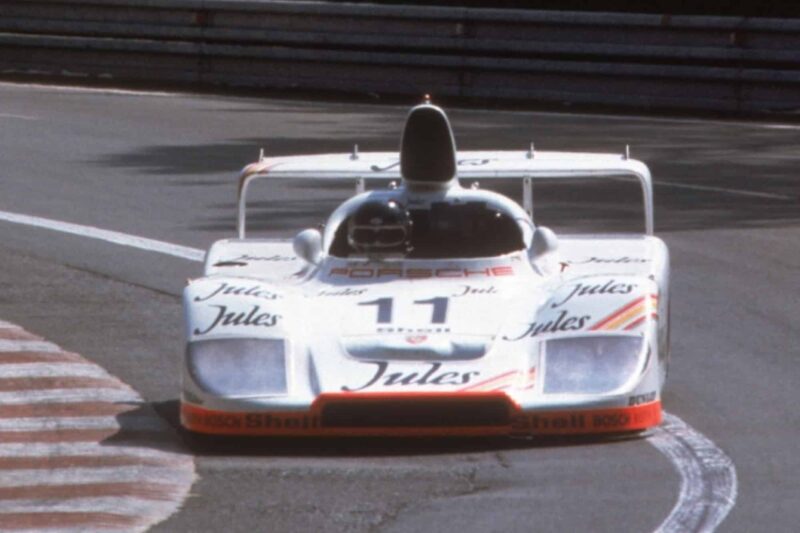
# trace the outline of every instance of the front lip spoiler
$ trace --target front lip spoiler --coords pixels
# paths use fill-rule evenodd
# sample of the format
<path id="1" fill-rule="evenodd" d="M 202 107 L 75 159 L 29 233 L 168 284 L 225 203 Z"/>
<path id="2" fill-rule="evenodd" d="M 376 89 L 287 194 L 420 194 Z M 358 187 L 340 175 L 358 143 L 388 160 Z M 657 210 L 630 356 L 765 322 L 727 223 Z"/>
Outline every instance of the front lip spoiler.
<path id="1" fill-rule="evenodd" d="M 578 407 L 554 410 L 523 410 L 502 393 L 444 394 L 432 394 L 419 395 L 371 394 L 323 394 L 307 410 L 293 411 L 276 411 L 272 410 L 241 412 L 211 410 L 183 401 L 181 405 L 181 424 L 191 432 L 220 435 L 278 436 L 363 436 L 410 437 L 421 436 L 569 436 L 626 433 L 641 431 L 656 426 L 661 423 L 662 411 L 660 400 L 635 406 L 582 409 Z M 391 402 L 394 410 L 400 402 L 413 403 L 439 401 L 464 402 L 464 410 L 472 408 L 470 402 L 484 400 L 488 402 L 505 402 L 509 415 L 496 422 L 477 425 L 451 424 L 434 425 L 428 420 L 423 425 L 379 423 L 346 425 L 326 424 L 323 412 L 326 405 L 337 404 L 358 405 L 361 401 L 380 410 L 381 402 Z"/>

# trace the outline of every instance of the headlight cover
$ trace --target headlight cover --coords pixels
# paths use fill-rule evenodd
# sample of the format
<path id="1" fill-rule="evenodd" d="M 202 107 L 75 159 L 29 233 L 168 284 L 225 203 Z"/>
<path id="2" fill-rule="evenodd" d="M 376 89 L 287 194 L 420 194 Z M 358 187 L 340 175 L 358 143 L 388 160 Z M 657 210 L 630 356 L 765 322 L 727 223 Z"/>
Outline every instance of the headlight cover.
<path id="1" fill-rule="evenodd" d="M 204 390 L 215 395 L 234 398 L 279 395 L 288 394 L 285 341 L 281 339 L 215 339 L 189 343 L 187 350 L 187 364 L 189 373 L 194 382 Z"/>
<path id="2" fill-rule="evenodd" d="M 599 394 L 608 393 L 623 386 L 638 368 L 641 356 L 646 344 L 643 337 L 635 336 L 604 335 L 550 339 L 544 342 L 545 364 L 544 393 L 549 394 Z"/>

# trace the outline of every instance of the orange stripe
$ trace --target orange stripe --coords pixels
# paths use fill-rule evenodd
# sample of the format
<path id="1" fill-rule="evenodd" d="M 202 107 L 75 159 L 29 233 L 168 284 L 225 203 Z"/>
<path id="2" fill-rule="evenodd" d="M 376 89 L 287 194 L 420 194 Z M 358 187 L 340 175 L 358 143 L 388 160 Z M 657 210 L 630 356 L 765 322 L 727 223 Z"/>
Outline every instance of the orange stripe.
<path id="1" fill-rule="evenodd" d="M 463 391 L 474 390 L 485 385 L 490 384 L 502 378 L 514 375 L 519 371 L 513 370 L 499 375 L 471 385 L 459 390 Z"/>
<path id="2" fill-rule="evenodd" d="M 321 426 L 320 418 L 314 410 L 299 412 L 272 412 L 254 413 L 213 411 L 185 403 L 181 403 L 181 424 L 189 430 L 201 433 L 228 435 L 297 436 L 436 436 L 505 435 L 521 436 L 603 434 L 640 431 L 657 425 L 661 422 L 661 401 L 656 401 L 638 406 L 596 409 L 523 412 L 513 407 L 512 423 L 504 426 L 466 427 L 410 427 L 326 428 Z M 274 417 L 273 423 L 268 427 L 248 427 L 246 416 L 254 415 Z M 487 393 L 487 396 L 497 396 L 497 393 Z M 471 393 L 468 397 L 480 393 Z M 391 396 L 383 395 L 387 400 Z"/>
<path id="3" fill-rule="evenodd" d="M 633 322 L 627 325 L 624 329 L 626 330 L 630 330 L 634 329 L 640 325 L 647 320 L 648 315 L 644 315 L 639 318 Z M 657 320 L 658 318 L 657 313 L 651 313 L 649 316 L 650 317 Z"/>
<path id="4" fill-rule="evenodd" d="M 619 329 L 620 326 L 633 318 L 643 314 L 647 308 L 647 307 L 644 301 L 639 305 L 635 306 L 605 325 L 602 329 L 607 330 L 614 330 Z"/>
<path id="5" fill-rule="evenodd" d="M 512 434 L 522 436 L 575 435 L 613 433 L 639 431 L 658 425 L 661 421 L 662 414 L 660 400 L 639 406 L 599 409 L 524 413 L 516 419 L 512 429 Z"/>
<path id="6" fill-rule="evenodd" d="M 615 311 L 600 321 L 590 328 L 590 330 L 597 330 L 605 326 L 609 322 L 615 319 L 616 317 L 625 312 L 632 307 L 638 305 L 643 302 L 646 297 L 643 296 L 632 301 L 616 311 Z"/>
<path id="7" fill-rule="evenodd" d="M 467 390 L 463 392 L 490 391 L 495 391 L 505 389 L 510 387 L 515 384 L 517 380 L 519 372 L 514 372 L 514 374 L 505 378 L 502 380 L 496 380 L 491 383 Z"/>
<path id="8" fill-rule="evenodd" d="M 612 313 L 597 323 L 589 329 L 593 331 L 604 329 L 614 329 L 617 324 L 613 327 L 608 324 L 613 321 L 621 315 L 626 314 L 633 307 L 644 303 L 649 298 L 654 304 L 658 299 L 658 295 L 654 294 L 644 296 L 640 297 L 630 302 Z"/>
<path id="9" fill-rule="evenodd" d="M 524 388 L 525 389 L 527 390 L 532 388 L 535 386 L 536 378 L 536 367 L 532 367 L 528 372 L 527 381 Z"/>

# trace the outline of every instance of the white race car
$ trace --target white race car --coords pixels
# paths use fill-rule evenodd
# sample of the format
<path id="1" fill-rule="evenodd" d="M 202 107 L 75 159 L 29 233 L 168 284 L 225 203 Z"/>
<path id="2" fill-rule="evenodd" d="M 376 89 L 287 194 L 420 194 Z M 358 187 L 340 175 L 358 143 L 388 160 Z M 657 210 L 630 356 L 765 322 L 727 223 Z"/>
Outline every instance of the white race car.
<path id="1" fill-rule="evenodd" d="M 187 349 L 183 366 L 181 421 L 185 428 L 198 433 L 249 435 L 563 435 L 636 432 L 655 426 L 661 421 L 661 391 L 666 375 L 669 348 L 668 319 L 669 257 L 665 244 L 653 235 L 652 181 L 646 165 L 620 155 L 526 151 L 457 152 L 446 113 L 428 102 L 410 110 L 398 153 L 361 153 L 265 158 L 244 168 L 239 187 L 238 238 L 214 242 L 205 259 L 205 276 L 190 283 L 184 292 Z M 642 184 L 645 234 L 558 235 L 533 223 L 532 184 L 534 179 L 629 177 Z M 353 180 L 358 191 L 333 212 L 322 230 L 305 229 L 293 240 L 246 238 L 246 195 L 251 182 L 274 179 Z M 490 182 L 498 178 L 521 180 L 523 206 L 500 194 L 474 187 L 463 188 L 458 180 Z M 365 192 L 365 182 L 377 179 L 391 183 Z"/>

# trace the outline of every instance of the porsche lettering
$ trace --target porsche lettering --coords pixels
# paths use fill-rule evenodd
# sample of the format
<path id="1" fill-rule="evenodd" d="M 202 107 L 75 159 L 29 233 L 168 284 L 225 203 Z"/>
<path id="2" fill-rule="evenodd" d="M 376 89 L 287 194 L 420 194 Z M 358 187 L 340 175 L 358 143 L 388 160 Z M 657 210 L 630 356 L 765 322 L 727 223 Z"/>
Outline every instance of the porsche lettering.
<path id="1" fill-rule="evenodd" d="M 514 268 L 509 265 L 480 268 L 399 268 L 385 267 L 381 268 L 367 267 L 334 267 L 329 272 L 329 276 L 333 278 L 337 277 L 351 279 L 416 279 L 439 278 L 485 278 L 509 276 L 515 275 Z"/>

